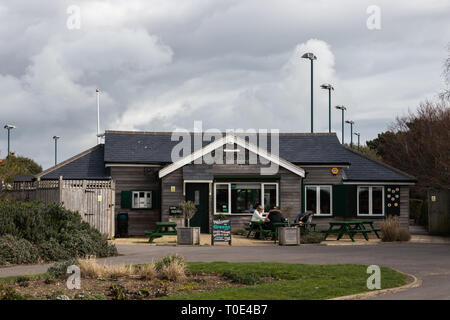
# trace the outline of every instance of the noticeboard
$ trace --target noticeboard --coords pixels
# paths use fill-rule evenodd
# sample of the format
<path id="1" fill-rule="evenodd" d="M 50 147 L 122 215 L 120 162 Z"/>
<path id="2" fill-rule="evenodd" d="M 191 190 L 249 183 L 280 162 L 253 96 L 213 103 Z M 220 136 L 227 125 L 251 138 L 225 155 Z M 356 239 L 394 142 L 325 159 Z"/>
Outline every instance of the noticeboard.
<path id="1" fill-rule="evenodd" d="M 230 220 L 213 220 L 213 223 L 211 237 L 211 245 L 214 245 L 215 242 L 228 242 L 230 246 L 231 244 L 231 227 Z"/>
<path id="2" fill-rule="evenodd" d="M 182 215 L 183 213 L 182 209 L 178 207 L 174 206 L 170 206 L 169 209 L 169 215 Z"/>
<path id="3" fill-rule="evenodd" d="M 400 214 L 400 188 L 399 186 L 395 186 L 389 185 L 391 186 L 386 186 L 385 191 L 385 197 L 386 215 L 392 215 L 399 216 Z"/>

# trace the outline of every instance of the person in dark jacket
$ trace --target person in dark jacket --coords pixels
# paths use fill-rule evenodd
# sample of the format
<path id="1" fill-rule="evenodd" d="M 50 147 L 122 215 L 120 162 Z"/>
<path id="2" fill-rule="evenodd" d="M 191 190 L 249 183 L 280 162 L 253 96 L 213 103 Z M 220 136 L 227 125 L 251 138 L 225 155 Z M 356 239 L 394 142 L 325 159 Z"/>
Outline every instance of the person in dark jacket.
<path id="1" fill-rule="evenodd" d="M 283 222 L 287 220 L 285 218 L 281 213 L 281 211 L 277 208 L 273 208 L 275 209 L 270 210 L 268 215 L 266 219 L 266 223 L 265 225 L 267 229 L 273 230 L 275 229 L 274 224 L 275 223 Z"/>

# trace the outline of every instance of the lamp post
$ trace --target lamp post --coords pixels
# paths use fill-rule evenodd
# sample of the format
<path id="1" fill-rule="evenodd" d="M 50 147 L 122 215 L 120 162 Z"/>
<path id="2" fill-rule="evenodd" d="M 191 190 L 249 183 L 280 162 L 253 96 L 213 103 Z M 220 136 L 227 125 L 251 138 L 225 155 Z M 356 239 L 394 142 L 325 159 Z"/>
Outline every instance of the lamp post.
<path id="1" fill-rule="evenodd" d="M 349 124 L 350 124 L 351 132 L 351 139 L 350 146 L 353 150 L 353 127 L 354 121 L 350 120 L 346 120 L 345 122 Z"/>
<path id="2" fill-rule="evenodd" d="M 57 164 L 57 142 L 60 137 L 61 136 L 56 136 L 57 135 L 53 136 L 53 137 L 55 144 L 55 156 L 54 154 L 55 160 L 55 167 Z"/>
<path id="3" fill-rule="evenodd" d="M 331 91 L 335 89 L 334 88 L 331 84 L 323 84 L 322 83 L 321 88 L 324 89 L 328 90 L 329 98 L 329 133 L 331 133 Z"/>
<path id="4" fill-rule="evenodd" d="M 342 112 L 342 127 L 341 132 L 342 130 L 342 136 L 341 143 L 344 144 L 344 112 L 346 111 L 346 107 L 342 105 L 337 105 L 339 106 L 335 106 L 335 108 L 341 110 Z"/>
<path id="5" fill-rule="evenodd" d="M 356 150 L 360 151 L 360 133 L 356 132 L 354 133 L 358 138 L 358 149 Z"/>
<path id="6" fill-rule="evenodd" d="M 97 103 L 97 138 L 97 144 L 100 144 L 101 140 L 100 133 L 100 90 L 98 89 L 96 89 Z"/>
<path id="7" fill-rule="evenodd" d="M 313 61 L 317 59 L 317 57 L 312 53 L 306 53 L 302 55 L 302 58 L 309 59 L 311 62 L 311 133 L 313 133 L 314 132 L 313 127 Z"/>
<path id="8" fill-rule="evenodd" d="M 13 125 L 6 124 L 4 127 L 6 130 L 7 128 L 8 134 L 8 149 L 7 158 L 10 154 L 10 132 L 11 130 L 17 128 Z"/>

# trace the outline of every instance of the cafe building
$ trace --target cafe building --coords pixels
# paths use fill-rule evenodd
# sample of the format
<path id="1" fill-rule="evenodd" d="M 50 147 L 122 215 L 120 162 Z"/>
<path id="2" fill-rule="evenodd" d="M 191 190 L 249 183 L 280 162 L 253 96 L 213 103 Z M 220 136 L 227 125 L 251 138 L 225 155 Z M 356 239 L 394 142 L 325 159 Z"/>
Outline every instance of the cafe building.
<path id="1" fill-rule="evenodd" d="M 334 133 L 282 133 L 269 135 L 224 133 L 211 139 L 199 133 L 185 133 L 174 138 L 172 132 L 148 132 L 106 131 L 104 144 L 100 144 L 36 176 L 40 180 L 65 179 L 112 180 L 115 196 L 112 213 L 116 217 L 122 213 L 128 214 L 128 235 L 141 236 L 147 230 L 153 230 L 157 221 L 168 221 L 179 212 L 179 203 L 185 200 L 193 200 L 198 210 L 190 225 L 200 227 L 202 233 L 209 233 L 213 217 L 228 217 L 231 221 L 232 229 L 241 229 L 248 225 L 252 215 L 251 211 L 256 204 L 262 204 L 266 211 L 277 205 L 285 217 L 294 220 L 300 213 L 310 211 L 314 213 L 313 221 L 321 228 L 333 220 L 348 220 L 373 219 L 377 224 L 388 215 L 398 215 L 402 227 L 408 227 L 409 189 L 415 182 L 415 178 L 399 170 L 342 145 Z"/>

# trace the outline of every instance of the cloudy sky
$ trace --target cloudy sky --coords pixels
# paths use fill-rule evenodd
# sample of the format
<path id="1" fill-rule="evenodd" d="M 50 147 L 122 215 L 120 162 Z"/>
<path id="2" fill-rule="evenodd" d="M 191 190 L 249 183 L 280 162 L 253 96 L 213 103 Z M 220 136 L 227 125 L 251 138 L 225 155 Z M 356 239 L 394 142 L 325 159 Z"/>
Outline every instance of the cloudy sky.
<path id="1" fill-rule="evenodd" d="M 0 0 L 0 119 L 17 127 L 12 133 L 12 151 L 34 159 L 46 168 L 53 164 L 53 135 L 60 135 L 59 159 L 63 160 L 96 144 L 96 87 L 101 89 L 101 129 L 122 130 L 171 131 L 176 128 L 193 128 L 193 120 L 203 120 L 203 128 L 277 128 L 282 131 L 310 132 L 310 63 L 299 57 L 305 52 L 314 52 L 318 58 L 314 65 L 315 132 L 328 131 L 328 97 L 326 91 L 318 89 L 321 82 L 334 84 L 333 104 L 345 104 L 348 109 L 346 117 L 355 121 L 355 130 L 360 132 L 363 140 L 372 139 L 399 115 L 415 109 L 420 101 L 434 98 L 443 87 L 442 68 L 450 38 L 450 2 L 446 0 L 367 1 L 275 0 L 122 0 L 110 1 Z M 366 10 L 373 4 L 380 8 L 380 29 L 368 29 L 367 22 L 373 13 Z M 6 129 L 0 137 L 0 158 L 7 154 Z M 333 130 L 340 136 L 340 114 L 333 110 Z M 74 4 L 80 9 L 80 25 L 77 29 L 76 11 L 71 10 Z"/>

